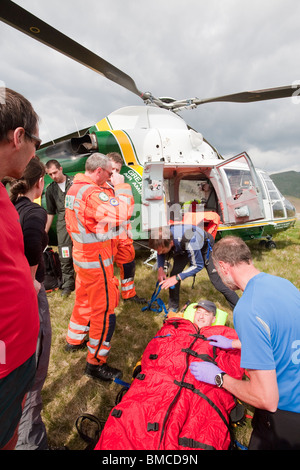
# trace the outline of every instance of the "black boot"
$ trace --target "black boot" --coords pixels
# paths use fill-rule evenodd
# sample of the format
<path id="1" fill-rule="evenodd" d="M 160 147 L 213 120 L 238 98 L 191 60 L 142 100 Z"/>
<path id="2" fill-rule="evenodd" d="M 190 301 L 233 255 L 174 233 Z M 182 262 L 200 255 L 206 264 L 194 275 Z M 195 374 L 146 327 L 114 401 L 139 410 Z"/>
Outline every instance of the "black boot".
<path id="1" fill-rule="evenodd" d="M 66 343 L 65 347 L 64 345 L 64 350 L 67 352 L 71 352 L 84 349 L 85 347 L 86 349 L 87 341 L 84 341 L 83 343 L 75 345 L 69 344 L 71 343 Z"/>
<path id="2" fill-rule="evenodd" d="M 127 301 L 131 301 L 139 304 L 143 304 L 147 303 L 147 300 L 144 298 L 142 298 L 137 295 L 134 296 L 130 298 L 124 299 L 122 300 Z"/>
<path id="3" fill-rule="evenodd" d="M 92 378 L 105 381 L 112 381 L 116 378 L 120 378 L 121 379 L 123 375 L 121 371 L 115 368 L 113 368 L 109 366 L 105 363 L 99 366 L 88 363 L 86 363 L 85 374 Z"/>

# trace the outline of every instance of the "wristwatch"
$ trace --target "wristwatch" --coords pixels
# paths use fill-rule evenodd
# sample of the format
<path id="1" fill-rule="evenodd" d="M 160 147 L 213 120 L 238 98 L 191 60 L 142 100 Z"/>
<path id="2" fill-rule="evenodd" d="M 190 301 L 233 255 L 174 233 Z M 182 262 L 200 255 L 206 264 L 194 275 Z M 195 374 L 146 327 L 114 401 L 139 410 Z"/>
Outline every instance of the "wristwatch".
<path id="1" fill-rule="evenodd" d="M 220 389 L 223 385 L 223 378 L 225 374 L 225 372 L 222 372 L 216 375 L 214 381 L 215 379 L 215 383 Z"/>
<path id="2" fill-rule="evenodd" d="M 176 276 L 176 280 L 179 281 L 181 281 L 181 279 L 178 273 Z"/>

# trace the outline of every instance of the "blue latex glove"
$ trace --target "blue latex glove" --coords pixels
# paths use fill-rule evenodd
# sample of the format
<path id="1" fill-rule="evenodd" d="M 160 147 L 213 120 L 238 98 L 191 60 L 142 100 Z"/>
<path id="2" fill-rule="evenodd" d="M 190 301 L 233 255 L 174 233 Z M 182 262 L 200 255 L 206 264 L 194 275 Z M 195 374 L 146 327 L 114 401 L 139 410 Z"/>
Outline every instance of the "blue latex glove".
<path id="1" fill-rule="evenodd" d="M 208 362 L 192 362 L 190 365 L 190 370 L 191 372 L 197 380 L 213 385 L 215 385 L 215 376 L 220 373 L 223 372 L 219 367 L 212 363 Z"/>
<path id="2" fill-rule="evenodd" d="M 232 345 L 232 341 L 234 340 L 228 338 L 221 335 L 213 335 L 207 338 L 210 342 L 209 344 L 216 347 L 223 349 L 233 349 Z"/>

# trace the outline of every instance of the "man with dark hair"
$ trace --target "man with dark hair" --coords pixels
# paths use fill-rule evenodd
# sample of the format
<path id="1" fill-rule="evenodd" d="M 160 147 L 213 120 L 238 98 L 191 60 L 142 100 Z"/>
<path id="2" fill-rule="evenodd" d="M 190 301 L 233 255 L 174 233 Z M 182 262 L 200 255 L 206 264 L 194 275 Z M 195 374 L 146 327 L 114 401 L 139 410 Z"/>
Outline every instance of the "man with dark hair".
<path id="1" fill-rule="evenodd" d="M 34 360 L 39 329 L 39 318 L 36 292 L 34 288 L 29 265 L 24 253 L 23 236 L 17 212 L 10 200 L 5 187 L 0 182 L 0 200 L 1 204 L 0 219 L 0 237 L 1 241 L 0 256 L 0 426 L 0 449 L 14 450 L 17 440 L 18 424 L 21 418 L 23 402 L 34 381 L 36 365 Z M 20 178 L 28 162 L 34 157 L 36 149 L 40 146 L 41 141 L 39 137 L 38 118 L 30 102 L 20 94 L 6 87 L 4 101 L 0 103 L 0 181 L 7 177 Z"/>
<path id="2" fill-rule="evenodd" d="M 249 446 L 250 450 L 300 450 L 300 363 L 299 359 L 300 319 L 300 292 L 292 283 L 285 279 L 259 271 L 253 264 L 250 249 L 241 238 L 230 236 L 220 240 L 214 247 L 213 252 L 214 263 L 225 284 L 232 289 L 241 289 L 243 294 L 234 310 L 233 318 L 235 329 L 241 342 L 241 367 L 248 369 L 249 381 L 238 381 L 212 364 L 191 364 L 191 371 L 198 380 L 211 384 L 217 375 L 221 378 L 219 385 L 240 399 L 256 408 L 253 420 L 253 431 Z M 227 349 L 235 346 L 221 337 L 216 339 L 216 346 Z"/>
<path id="3" fill-rule="evenodd" d="M 124 301 L 131 301 L 142 304 L 147 302 L 147 300 L 138 296 L 136 292 L 134 280 L 135 276 L 135 250 L 133 244 L 133 240 L 130 235 L 131 226 L 129 222 L 122 228 L 119 235 L 114 240 L 114 261 L 120 271 L 121 287 L 121 296 Z M 112 173 L 120 173 L 123 163 L 123 158 L 118 152 L 112 152 L 107 155 L 112 164 Z M 105 183 L 109 186 L 109 190 L 113 195 L 114 188 L 110 180 Z"/>
<path id="4" fill-rule="evenodd" d="M 149 240 L 149 247 L 157 251 L 158 271 L 158 279 L 163 289 L 170 288 L 169 293 L 169 309 L 175 313 L 178 309 L 179 304 L 180 282 L 189 277 L 194 276 L 205 267 L 211 282 L 217 290 L 223 294 L 232 309 L 233 309 L 239 299 L 238 295 L 223 283 L 214 266 L 211 255 L 211 252 L 214 241 L 213 236 L 197 226 L 185 224 L 177 224 L 173 225 L 152 230 Z M 164 269 L 165 255 L 169 253 L 173 255 L 174 261 L 173 267 L 169 278 L 167 278 Z M 190 266 L 186 269 L 184 269 L 188 263 Z"/>
<path id="5" fill-rule="evenodd" d="M 56 228 L 58 243 L 58 250 L 62 273 L 62 296 L 69 296 L 71 292 L 75 290 L 75 275 L 72 256 L 72 241 L 66 229 L 65 216 L 65 197 L 73 181 L 73 177 L 64 174 L 63 169 L 57 160 L 49 160 L 46 164 L 46 171 L 47 173 L 53 181 L 53 182 L 49 184 L 46 190 L 46 201 L 48 217 L 47 221 L 46 230 L 48 233 L 55 215 L 57 214 Z"/>

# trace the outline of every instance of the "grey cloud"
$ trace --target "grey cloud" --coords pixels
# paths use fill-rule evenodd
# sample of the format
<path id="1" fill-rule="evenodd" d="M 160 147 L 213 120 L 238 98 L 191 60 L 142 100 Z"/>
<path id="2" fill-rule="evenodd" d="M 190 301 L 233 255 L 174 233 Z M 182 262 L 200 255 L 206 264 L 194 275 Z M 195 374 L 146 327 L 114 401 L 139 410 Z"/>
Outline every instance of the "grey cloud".
<path id="1" fill-rule="evenodd" d="M 178 99 L 194 97 L 204 98 L 242 91 L 287 85 L 300 78 L 297 58 L 300 33 L 297 22 L 300 15 L 300 3 L 296 0 L 267 0 L 262 1 L 218 0 L 188 0 L 183 4 L 177 0 L 132 1 L 114 0 L 108 3 L 100 0 L 89 0 L 88 5 L 80 0 L 54 0 L 50 2 L 34 0 L 15 0 L 22 6 L 104 58 L 131 76 L 142 91 L 150 91 L 157 96 L 172 96 Z M 29 98 L 41 116 L 41 136 L 48 141 L 49 134 L 54 138 L 68 133 L 76 128 L 88 127 L 121 106 L 143 104 L 137 97 L 113 83 L 5 25 L 0 22 L 0 79 Z M 224 155 L 233 155 L 243 150 L 252 151 L 255 163 L 271 171 L 292 168 L 300 171 L 299 147 L 300 141 L 298 127 L 300 107 L 285 99 L 270 103 L 264 102 L 253 104 L 209 104 L 181 114 L 190 125 L 200 131 Z"/>

